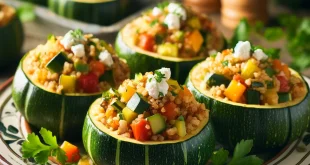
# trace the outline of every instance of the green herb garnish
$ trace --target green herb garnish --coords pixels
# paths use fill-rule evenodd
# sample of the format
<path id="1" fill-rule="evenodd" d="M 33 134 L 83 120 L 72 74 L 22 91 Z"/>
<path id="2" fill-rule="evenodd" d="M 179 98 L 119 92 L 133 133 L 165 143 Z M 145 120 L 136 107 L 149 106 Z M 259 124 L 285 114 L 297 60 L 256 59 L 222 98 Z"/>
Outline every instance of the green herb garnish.
<path id="1" fill-rule="evenodd" d="M 159 97 L 163 97 L 165 95 L 161 92 L 159 92 Z"/>
<path id="2" fill-rule="evenodd" d="M 223 164 L 233 165 L 248 164 L 255 165 L 259 165 L 263 164 L 263 160 L 254 155 L 251 155 L 247 156 L 251 150 L 253 146 L 253 140 L 241 140 L 241 142 L 237 144 L 234 150 L 233 156 L 230 162 L 227 162 L 229 153 L 227 150 L 225 150 L 222 148 L 219 150 L 213 153 L 212 157 L 211 158 L 213 165 L 225 165 Z"/>
<path id="3" fill-rule="evenodd" d="M 81 29 L 77 29 L 73 31 L 72 31 L 71 35 L 75 38 L 79 38 L 83 37 L 83 31 Z"/>
<path id="4" fill-rule="evenodd" d="M 156 70 L 155 72 L 155 76 L 154 77 L 159 84 L 162 80 L 162 79 L 166 78 L 164 74 L 159 71 Z"/>
<path id="5" fill-rule="evenodd" d="M 151 28 L 152 27 L 155 26 L 159 21 L 156 19 L 154 20 L 150 23 Z"/>
<path id="6" fill-rule="evenodd" d="M 228 66 L 229 62 L 228 60 L 224 60 L 223 62 L 222 60 L 222 65 L 224 66 Z"/>
<path id="7" fill-rule="evenodd" d="M 164 2 L 159 3 L 158 2 L 157 7 L 163 10 L 165 9 L 165 6 L 166 8 L 169 4 L 169 2 L 168 1 L 164 1 Z"/>
<path id="8" fill-rule="evenodd" d="M 53 136 L 51 131 L 49 131 L 45 128 L 41 128 L 40 132 L 39 132 L 43 139 L 44 143 L 44 144 L 40 141 L 39 137 L 33 133 L 32 133 L 27 136 L 27 140 L 25 140 L 22 144 L 22 148 L 23 158 L 33 158 L 37 162 L 35 163 L 43 164 L 47 163 L 49 155 L 50 156 L 55 157 L 61 164 L 65 164 L 65 163 L 67 159 L 65 151 L 64 151 L 58 146 L 56 136 Z"/>

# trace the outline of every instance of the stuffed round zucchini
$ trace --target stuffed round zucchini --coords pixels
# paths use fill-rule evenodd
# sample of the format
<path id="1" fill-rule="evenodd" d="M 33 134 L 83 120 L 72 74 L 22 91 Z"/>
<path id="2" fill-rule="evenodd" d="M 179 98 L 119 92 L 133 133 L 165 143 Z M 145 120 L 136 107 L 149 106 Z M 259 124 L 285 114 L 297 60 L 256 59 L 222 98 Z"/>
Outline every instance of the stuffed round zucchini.
<path id="1" fill-rule="evenodd" d="M 38 128 L 43 127 L 50 130 L 61 139 L 69 139 L 76 140 L 81 139 L 81 133 L 84 119 L 90 104 L 101 95 L 101 92 L 112 87 L 118 87 L 121 82 L 129 77 L 129 69 L 127 65 L 115 55 L 113 48 L 104 41 L 94 37 L 90 34 L 84 34 L 79 30 L 71 31 L 70 31 L 63 37 L 50 36 L 45 45 L 40 45 L 25 55 L 21 61 L 14 77 L 12 94 L 16 107 L 30 124 Z"/>
<path id="2" fill-rule="evenodd" d="M 173 72 L 172 77 L 180 81 L 180 83 L 184 83 L 187 74 L 190 70 L 197 62 L 201 61 L 212 52 L 215 50 L 222 50 L 225 45 L 225 41 L 221 33 L 217 29 L 214 23 L 204 15 L 195 15 L 192 11 L 177 3 L 161 3 L 158 6 L 146 11 L 143 15 L 125 26 L 118 34 L 115 45 L 118 55 L 126 60 L 132 70 L 132 74 L 138 72 L 144 72 L 151 71 L 164 66 L 171 68 Z"/>
<path id="3" fill-rule="evenodd" d="M 83 145 L 93 161 L 97 164 L 159 164 L 163 165 L 180 164 L 190 164 L 205 165 L 212 154 L 215 145 L 215 141 L 212 127 L 209 121 L 209 110 L 206 109 L 204 104 L 198 103 L 187 88 L 179 85 L 177 81 L 170 79 L 171 73 L 169 68 L 163 68 L 152 72 L 148 72 L 144 75 L 140 74 L 136 75 L 134 80 L 125 80 L 117 90 L 111 89 L 102 94 L 102 98 L 97 99 L 91 106 L 85 120 L 83 130 Z"/>
<path id="4" fill-rule="evenodd" d="M 190 73 L 187 82 L 187 86 L 199 101 L 205 103 L 208 108 L 211 109 L 211 116 L 214 126 L 217 140 L 229 148 L 233 148 L 237 142 L 243 139 L 254 139 L 254 149 L 259 150 L 281 147 L 300 136 L 307 128 L 310 122 L 309 93 L 308 84 L 304 81 L 303 77 L 283 63 L 279 59 L 275 59 L 271 54 L 265 53 L 263 49 L 252 47 L 248 41 L 244 42 L 240 41 L 233 50 L 229 49 L 225 50 L 210 57 L 195 66 Z"/>
<path id="5" fill-rule="evenodd" d="M 20 55 L 22 47 L 24 36 L 22 24 L 16 14 L 16 10 L 12 7 L 4 4 L 0 2 L 0 66 L 7 66 L 11 64 L 13 63 L 11 62 L 18 62 Z"/>
<path id="6" fill-rule="evenodd" d="M 132 6 L 128 0 L 48 0 L 48 5 L 49 9 L 59 15 L 64 17 L 81 21 L 91 23 L 102 25 L 110 25 L 116 22 L 122 18 L 129 14 L 130 7 L 127 6 Z"/>

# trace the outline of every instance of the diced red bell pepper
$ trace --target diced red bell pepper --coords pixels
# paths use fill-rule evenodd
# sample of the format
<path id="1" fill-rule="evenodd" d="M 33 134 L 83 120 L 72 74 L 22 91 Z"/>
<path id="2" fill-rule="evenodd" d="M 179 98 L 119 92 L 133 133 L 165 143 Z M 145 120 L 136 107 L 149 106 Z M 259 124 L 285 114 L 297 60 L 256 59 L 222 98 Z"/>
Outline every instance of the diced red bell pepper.
<path id="1" fill-rule="evenodd" d="M 81 75 L 78 80 L 78 85 L 79 89 L 81 89 L 84 91 L 82 92 L 90 93 L 94 93 L 99 91 L 98 85 L 99 83 L 99 79 L 96 74 L 95 74 L 91 72 L 85 75 Z"/>
<path id="2" fill-rule="evenodd" d="M 105 67 L 103 63 L 99 61 L 91 61 L 90 64 L 90 71 L 95 74 L 98 76 L 96 77 L 99 77 L 104 74 L 105 70 Z"/>
<path id="3" fill-rule="evenodd" d="M 131 126 L 133 133 L 135 139 L 139 141 L 146 141 L 150 139 L 152 134 L 152 132 L 150 126 L 150 125 L 147 120 L 143 119 L 142 119 L 138 122 L 132 122 Z M 147 127 L 148 124 L 148 129 Z"/>
<path id="4" fill-rule="evenodd" d="M 175 108 L 178 106 L 173 102 L 169 102 L 164 105 L 165 112 L 162 113 L 163 115 L 167 117 L 168 120 L 175 120 L 178 114 L 177 113 L 175 110 Z"/>
<path id="5" fill-rule="evenodd" d="M 148 34 L 141 34 L 139 37 L 139 41 L 138 46 L 143 49 L 149 51 L 154 51 L 155 40 L 154 37 Z"/>
<path id="6" fill-rule="evenodd" d="M 77 147 L 74 145 L 66 141 L 64 141 L 60 148 L 65 151 L 67 158 L 67 162 L 74 163 L 79 161 L 80 160 L 80 156 L 78 147 Z"/>
<path id="7" fill-rule="evenodd" d="M 237 74 L 233 76 L 233 80 L 237 80 L 235 81 L 239 82 L 245 86 L 247 86 L 245 83 L 245 81 L 241 76 L 240 74 Z"/>
<path id="8" fill-rule="evenodd" d="M 281 75 L 282 76 L 277 76 L 275 77 L 279 80 L 280 84 L 280 87 L 279 92 L 289 92 L 290 88 L 289 82 L 287 78 L 286 77 Z"/>

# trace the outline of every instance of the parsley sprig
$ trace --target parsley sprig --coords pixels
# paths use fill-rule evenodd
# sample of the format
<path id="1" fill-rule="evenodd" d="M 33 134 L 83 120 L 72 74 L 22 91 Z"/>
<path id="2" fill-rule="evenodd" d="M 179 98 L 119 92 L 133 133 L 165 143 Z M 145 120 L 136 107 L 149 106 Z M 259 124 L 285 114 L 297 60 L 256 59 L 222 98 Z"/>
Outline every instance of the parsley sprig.
<path id="1" fill-rule="evenodd" d="M 166 74 L 161 73 L 161 72 L 156 70 L 155 72 L 155 76 L 154 77 L 159 84 L 162 80 L 162 79 L 166 78 L 165 75 Z"/>
<path id="2" fill-rule="evenodd" d="M 251 150 L 253 146 L 253 140 L 243 140 L 237 144 L 234 150 L 233 156 L 230 162 L 227 162 L 229 153 L 227 150 L 225 150 L 222 148 L 219 150 L 213 153 L 212 157 L 211 158 L 213 165 L 222 165 L 226 164 L 231 165 L 248 164 L 255 165 L 259 165 L 263 164 L 263 160 L 254 155 L 251 155 L 247 156 Z"/>
<path id="3" fill-rule="evenodd" d="M 52 135 L 52 132 L 44 128 L 41 128 L 40 132 L 39 132 L 43 139 L 44 143 L 41 142 L 38 136 L 34 133 L 32 133 L 27 136 L 27 140 L 23 142 L 22 147 L 23 158 L 34 158 L 36 162 L 40 164 L 44 164 L 48 161 L 48 157 L 51 156 L 56 158 L 61 164 L 65 164 L 65 163 L 67 159 L 65 152 L 58 145 L 56 137 Z"/>
<path id="4" fill-rule="evenodd" d="M 76 30 L 72 31 L 71 35 L 75 38 L 79 38 L 83 37 L 83 31 L 80 29 L 74 29 Z"/>

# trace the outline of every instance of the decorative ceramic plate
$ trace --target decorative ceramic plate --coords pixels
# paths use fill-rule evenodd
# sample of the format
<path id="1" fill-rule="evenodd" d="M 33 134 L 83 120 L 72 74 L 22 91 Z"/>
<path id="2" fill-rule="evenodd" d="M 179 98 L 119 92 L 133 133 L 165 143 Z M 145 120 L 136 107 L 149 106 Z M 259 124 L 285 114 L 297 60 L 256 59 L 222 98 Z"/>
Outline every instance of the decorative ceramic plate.
<path id="1" fill-rule="evenodd" d="M 11 78 L 1 85 L 0 86 L 0 164 L 7 165 L 16 165 L 35 164 L 33 160 L 28 160 L 22 159 L 21 145 L 27 135 L 31 130 L 28 124 L 14 106 L 14 104 L 11 95 L 11 86 L 12 78 Z M 310 133 L 305 133 L 304 135 L 290 144 L 285 147 L 270 160 L 266 160 L 265 164 L 276 165 L 310 165 Z M 308 83 L 310 84 L 310 79 L 305 78 Z M 47 164 L 53 164 L 51 161 Z"/>

